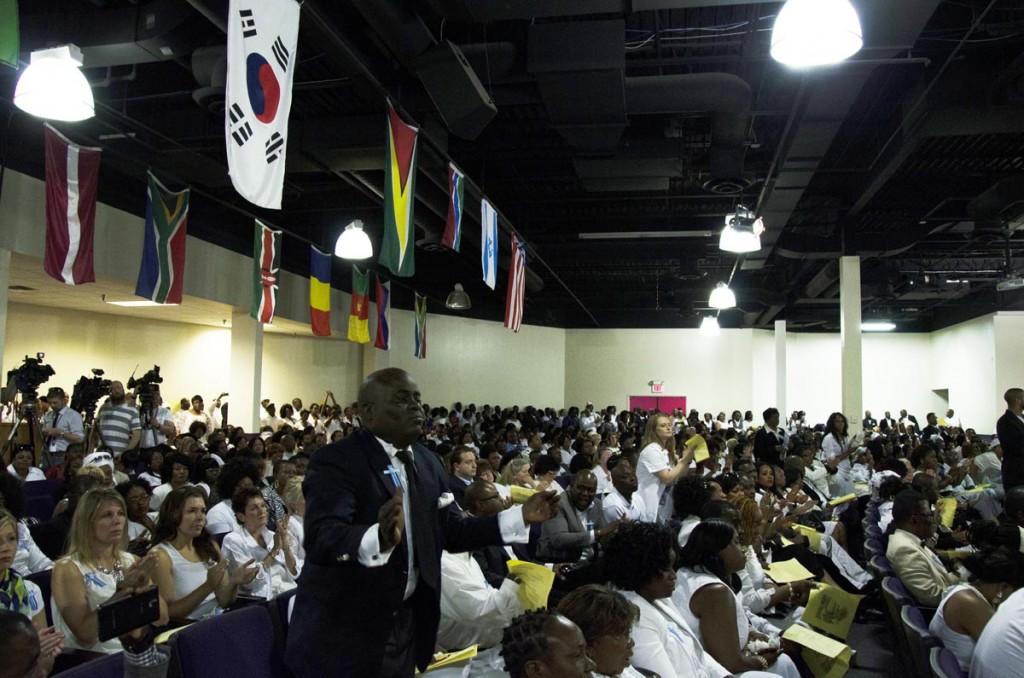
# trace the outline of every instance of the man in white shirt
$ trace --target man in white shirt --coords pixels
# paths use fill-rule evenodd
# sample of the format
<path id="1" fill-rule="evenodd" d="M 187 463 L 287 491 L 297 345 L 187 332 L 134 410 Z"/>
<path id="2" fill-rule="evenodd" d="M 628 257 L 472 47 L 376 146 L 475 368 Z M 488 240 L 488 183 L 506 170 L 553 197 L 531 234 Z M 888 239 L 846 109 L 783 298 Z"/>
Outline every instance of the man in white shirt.
<path id="1" fill-rule="evenodd" d="M 140 406 L 140 421 L 142 428 L 139 441 L 140 448 L 145 449 L 166 443 L 169 437 L 174 436 L 176 429 L 174 419 L 169 409 L 162 404 L 162 396 L 158 385 L 154 384 L 150 386 L 152 395 L 150 401 L 152 405 L 152 411 L 148 413 L 141 410 L 142 396 L 136 397 L 136 401 Z M 145 387 L 140 387 L 137 391 L 141 391 Z"/>
<path id="2" fill-rule="evenodd" d="M 608 461 L 607 465 L 611 472 L 613 488 L 604 498 L 602 504 L 602 520 L 604 525 L 620 521 L 624 518 L 628 521 L 641 520 L 645 513 L 645 507 L 643 499 L 637 491 L 638 484 L 636 474 L 627 458 L 621 456 L 615 456 Z"/>
<path id="3" fill-rule="evenodd" d="M 48 465 L 58 465 L 63 463 L 66 449 L 71 443 L 80 443 L 84 441 L 84 424 L 80 414 L 66 405 L 67 396 L 64 390 L 58 386 L 49 389 L 47 396 L 50 409 L 45 415 L 41 431 L 44 437 L 48 460 Z"/>
<path id="4" fill-rule="evenodd" d="M 973 467 L 972 478 L 977 483 L 989 483 L 1002 484 L 1002 476 L 1001 472 L 1002 462 L 1002 447 L 998 438 L 993 438 L 989 444 L 989 450 L 976 455 L 973 459 Z"/>

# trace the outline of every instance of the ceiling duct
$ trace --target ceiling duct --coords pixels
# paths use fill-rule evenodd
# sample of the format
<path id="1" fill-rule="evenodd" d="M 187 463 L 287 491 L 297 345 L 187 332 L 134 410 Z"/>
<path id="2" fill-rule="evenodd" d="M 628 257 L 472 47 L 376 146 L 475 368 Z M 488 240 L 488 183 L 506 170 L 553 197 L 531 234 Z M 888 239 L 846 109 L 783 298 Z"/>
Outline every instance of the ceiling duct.
<path id="1" fill-rule="evenodd" d="M 974 221 L 974 231 L 993 231 L 1000 232 L 1007 228 L 1007 224 L 1011 222 L 1024 212 L 1024 175 L 1018 175 L 1001 180 L 980 195 L 968 205 L 968 213 Z"/>

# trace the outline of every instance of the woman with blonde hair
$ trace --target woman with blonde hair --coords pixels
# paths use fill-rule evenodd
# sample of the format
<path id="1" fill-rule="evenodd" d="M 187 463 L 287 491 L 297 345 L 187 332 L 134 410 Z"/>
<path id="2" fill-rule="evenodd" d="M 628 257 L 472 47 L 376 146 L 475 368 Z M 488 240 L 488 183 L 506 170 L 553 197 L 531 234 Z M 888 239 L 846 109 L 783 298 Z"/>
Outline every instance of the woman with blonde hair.
<path id="1" fill-rule="evenodd" d="M 123 498 L 115 489 L 97 488 L 85 493 L 78 502 L 71 525 L 67 555 L 55 564 L 52 577 L 52 592 L 54 627 L 65 635 L 65 646 L 70 649 L 80 649 L 103 653 L 116 653 L 123 649 L 120 641 L 116 638 L 105 641 L 98 640 L 98 621 L 97 608 L 115 594 L 119 588 L 137 588 L 152 584 L 151 577 L 156 560 L 154 553 L 140 559 L 128 552 L 127 512 Z M 166 603 L 161 598 L 158 626 L 166 624 L 168 617 Z"/>
<path id="2" fill-rule="evenodd" d="M 671 417 L 662 413 L 654 413 L 648 420 L 641 448 L 636 465 L 638 487 L 637 491 L 643 499 L 647 511 L 641 519 L 647 522 L 664 522 L 671 517 L 673 502 L 666 500 L 666 490 L 672 486 L 678 478 L 684 475 L 692 458 L 693 452 L 687 445 L 677 459 Z"/>
<path id="3" fill-rule="evenodd" d="M 302 486 L 304 476 L 294 476 L 287 481 L 282 497 L 290 518 L 287 525 L 287 530 L 296 562 L 296 569 L 300 574 L 305 559 L 304 538 L 304 518 L 306 507 Z"/>

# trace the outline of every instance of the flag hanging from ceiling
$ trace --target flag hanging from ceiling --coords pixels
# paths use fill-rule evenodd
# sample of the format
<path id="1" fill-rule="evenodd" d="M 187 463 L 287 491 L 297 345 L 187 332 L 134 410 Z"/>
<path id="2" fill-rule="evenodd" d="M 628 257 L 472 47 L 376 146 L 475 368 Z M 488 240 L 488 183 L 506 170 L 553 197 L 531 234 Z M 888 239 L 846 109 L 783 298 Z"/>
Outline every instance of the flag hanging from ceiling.
<path id="1" fill-rule="evenodd" d="M 330 291 L 331 269 L 331 255 L 323 252 L 311 245 L 310 284 L 310 323 L 314 336 L 331 336 L 330 317 Z"/>
<path id="2" fill-rule="evenodd" d="M 415 319 L 414 354 L 417 359 L 425 359 L 427 348 L 426 323 L 427 297 L 419 295 L 418 291 L 415 295 Z"/>
<path id="3" fill-rule="evenodd" d="M 376 288 L 377 325 L 374 346 L 379 349 L 384 350 L 390 350 L 390 310 L 391 298 L 390 281 L 382 282 L 379 276 L 376 276 L 375 282 Z"/>
<path id="4" fill-rule="evenodd" d="M 352 284 L 351 301 L 347 337 L 349 341 L 360 343 L 366 343 L 370 342 L 368 324 L 369 282 L 368 273 L 362 272 L 353 264 L 352 271 Z"/>
<path id="5" fill-rule="evenodd" d="M 51 277 L 71 285 L 94 282 L 93 251 L 97 188 L 101 154 L 101 149 L 77 146 L 49 125 L 44 124 L 45 144 L 46 226 L 44 269 Z"/>
<path id="6" fill-rule="evenodd" d="M 301 3 L 294 0 L 231 0 L 228 23 L 226 103 L 226 142 L 229 173 L 233 186 L 240 195 L 255 205 L 273 209 L 281 209 L 291 96 Z"/>
<path id="7" fill-rule="evenodd" d="M 457 252 L 460 250 L 462 218 L 463 212 L 464 174 L 454 165 L 449 163 L 449 199 L 447 219 L 442 241 L 443 245 Z"/>
<path id="8" fill-rule="evenodd" d="M 148 179 L 146 216 L 142 259 L 135 294 L 161 304 L 180 304 L 182 300 L 182 288 L 186 252 L 187 226 L 190 196 L 190 189 L 174 192 L 169 190 L 151 173 L 147 173 Z"/>
<path id="9" fill-rule="evenodd" d="M 515 332 L 519 331 L 522 321 L 524 303 L 525 281 L 525 266 L 526 262 L 525 249 L 525 244 L 518 239 L 515 233 L 513 233 L 511 243 L 512 254 L 510 263 L 504 322 L 505 327 L 511 329 Z"/>
<path id="10" fill-rule="evenodd" d="M 485 197 L 481 202 L 481 225 L 482 229 L 481 242 L 481 256 L 483 279 L 486 285 L 493 290 L 496 285 L 497 259 L 498 248 L 497 237 L 497 212 Z"/>
<path id="11" fill-rule="evenodd" d="M 414 252 L 415 244 L 414 202 L 418 128 L 408 125 L 401 120 L 389 101 L 387 105 L 388 118 L 385 166 L 384 201 L 384 235 L 379 262 L 398 276 L 407 277 L 415 274 Z"/>
<path id="12" fill-rule="evenodd" d="M 272 323 L 276 306 L 276 294 L 281 254 L 282 231 L 275 231 L 255 219 L 253 294 L 253 301 L 250 315 L 261 323 L 268 324 Z"/>
<path id="13" fill-rule="evenodd" d="M 18 70 L 19 36 L 18 7 L 17 0 L 0 0 L 0 62 Z"/>

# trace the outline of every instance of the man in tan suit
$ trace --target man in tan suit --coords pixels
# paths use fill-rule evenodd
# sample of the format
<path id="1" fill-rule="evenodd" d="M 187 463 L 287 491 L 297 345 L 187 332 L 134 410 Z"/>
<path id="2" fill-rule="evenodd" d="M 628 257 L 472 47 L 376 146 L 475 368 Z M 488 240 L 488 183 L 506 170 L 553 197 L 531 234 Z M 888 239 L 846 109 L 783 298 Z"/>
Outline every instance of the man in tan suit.
<path id="1" fill-rule="evenodd" d="M 917 491 L 908 490 L 898 493 L 893 504 L 893 525 L 895 529 L 889 540 L 886 554 L 900 580 L 921 605 L 936 608 L 948 586 L 959 582 L 959 576 L 947 570 L 935 552 L 925 543 L 934 536 L 936 529 L 936 516 L 925 496 Z"/>

